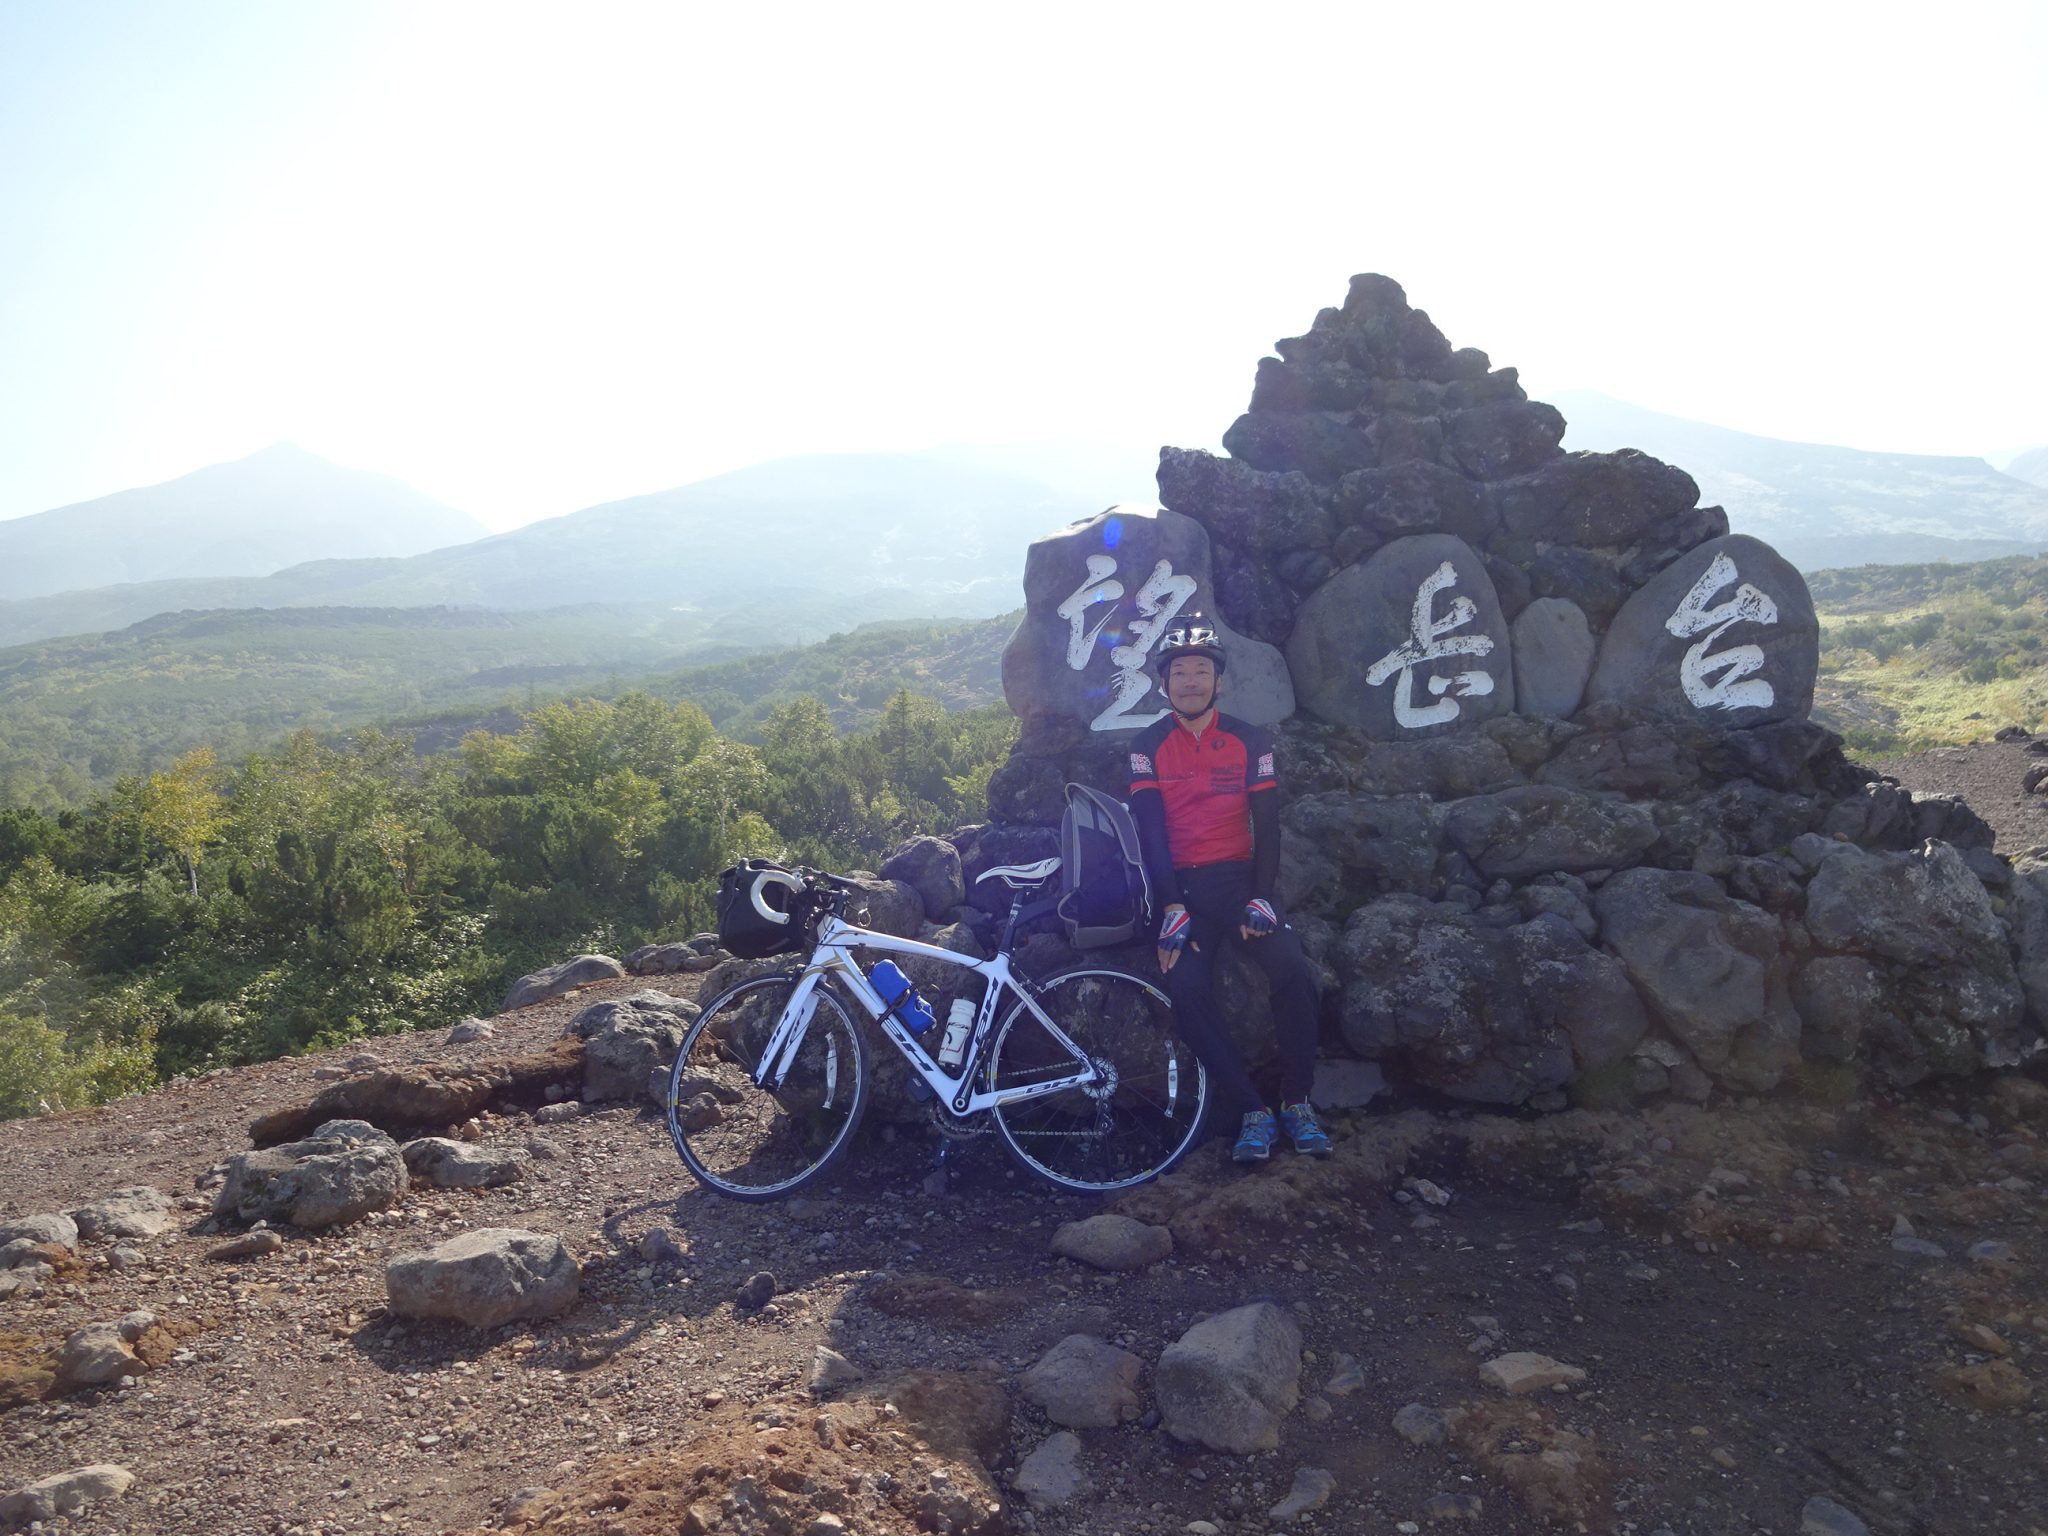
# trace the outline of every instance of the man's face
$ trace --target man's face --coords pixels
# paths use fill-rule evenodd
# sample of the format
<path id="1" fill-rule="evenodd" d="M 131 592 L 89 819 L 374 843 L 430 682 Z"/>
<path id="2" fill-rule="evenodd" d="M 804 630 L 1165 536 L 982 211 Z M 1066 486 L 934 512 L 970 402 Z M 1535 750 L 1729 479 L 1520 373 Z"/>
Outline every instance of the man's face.
<path id="1" fill-rule="evenodd" d="M 1218 690 L 1218 680 L 1213 661 L 1203 656 L 1176 657 L 1169 665 L 1165 689 L 1169 702 L 1178 713 L 1191 716 L 1202 714 L 1214 703 Z"/>

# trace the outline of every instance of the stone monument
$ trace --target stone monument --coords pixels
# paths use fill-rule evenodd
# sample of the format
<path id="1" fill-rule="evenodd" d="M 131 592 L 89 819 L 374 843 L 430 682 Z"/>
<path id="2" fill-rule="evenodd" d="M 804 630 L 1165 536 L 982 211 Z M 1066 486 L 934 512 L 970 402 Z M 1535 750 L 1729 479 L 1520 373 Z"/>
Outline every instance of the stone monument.
<path id="1" fill-rule="evenodd" d="M 1249 409 L 1223 435 L 1224 455 L 1164 448 L 1157 508 L 1120 507 L 1044 537 L 1026 561 L 1026 614 L 1003 655 L 1004 693 L 1023 724 L 1015 751 L 990 781 L 990 823 L 955 834 L 969 876 L 999 860 L 1047 850 L 1069 779 L 1124 792 L 1122 741 L 1164 710 L 1149 655 L 1176 613 L 1200 607 L 1220 622 L 1230 657 L 1223 708 L 1275 729 L 1283 784 L 1283 899 L 1324 979 L 1324 1047 L 1460 1099 L 1542 1107 L 1772 1089 L 1813 1070 L 1849 1068 L 1895 1083 L 2016 1063 L 2040 1048 L 2048 979 L 2048 875 L 1995 856 L 1988 827 L 1958 799 L 1916 796 L 1842 756 L 1840 739 L 1811 721 L 1819 625 L 1803 579 L 1765 543 L 1734 534 L 1684 471 L 1637 452 L 1565 453 L 1564 419 L 1476 349 L 1455 349 L 1389 278 L 1369 274 L 1258 367 Z M 1268 1040 L 1259 980 L 1225 966 L 1227 996 L 1255 1053 Z M 1149 945 L 1118 958 L 1148 966 Z"/>

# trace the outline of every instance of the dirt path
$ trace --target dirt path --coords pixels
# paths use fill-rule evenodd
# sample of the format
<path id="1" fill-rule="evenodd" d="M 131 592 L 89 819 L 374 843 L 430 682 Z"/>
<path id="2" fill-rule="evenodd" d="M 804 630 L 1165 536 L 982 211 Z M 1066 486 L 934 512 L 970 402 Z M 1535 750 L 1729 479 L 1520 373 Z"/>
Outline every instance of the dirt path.
<path id="1" fill-rule="evenodd" d="M 774 1207 L 744 1207 L 695 1190 L 650 1112 L 620 1105 L 547 1126 L 518 1111 L 486 1121 L 483 1136 L 535 1151 L 527 1181 L 482 1192 L 414 1190 L 401 1208 L 335 1233 L 289 1233 L 282 1252 L 245 1264 L 206 1263 L 199 1201 L 127 1271 L 103 1263 L 35 1298 L 0 1299 L 0 1333 L 45 1339 L 141 1307 L 200 1327 L 177 1359 L 135 1382 L 0 1413 L 0 1489 L 90 1462 L 116 1461 L 137 1474 L 133 1491 L 52 1529 L 178 1533 L 438 1532 L 499 1525 L 521 1489 L 606 1487 L 539 1529 L 627 1536 L 679 1528 L 650 1492 L 662 1468 L 761 1457 L 761 1438 L 810 1434 L 806 1378 L 821 1343 L 877 1381 L 909 1369 L 994 1372 L 1012 1388 L 989 1463 L 1010 1530 L 1173 1533 L 1204 1520 L 1231 1536 L 1280 1529 L 1265 1513 L 1305 1465 L 1335 1474 L 1330 1502 L 1284 1528 L 1312 1532 L 1540 1530 L 1528 1478 L 1546 1448 L 1579 1445 L 1567 1489 L 1584 1529 L 1631 1533 L 1797 1532 L 1806 1499 L 1828 1493 L 1881 1533 L 2033 1534 L 2048 1530 L 2047 1088 L 2023 1081 L 1860 1110 L 1788 1103 L 1522 1121 L 1411 1109 L 1351 1117 L 1333 1165 L 1234 1172 L 1215 1143 L 1129 1208 L 1173 1222 L 1176 1255 L 1133 1275 L 1098 1274 L 1048 1253 L 1055 1226 L 1103 1207 L 1034 1186 L 986 1139 L 966 1144 L 945 1193 L 924 1193 L 932 1146 L 923 1131 L 876 1130 L 826 1188 Z M 1089 1496 L 1035 1516 L 1007 1492 L 1006 1475 L 1052 1428 L 1013 1391 L 1017 1375 L 1069 1331 L 1100 1331 L 1147 1362 L 1202 1315 L 1264 1297 L 1293 1310 L 1311 1355 L 1278 1451 L 1242 1458 L 1189 1449 L 1144 1422 L 1081 1432 Z M 101 1111 L 0 1126 L 0 1209 L 45 1211 L 142 1181 L 176 1194 L 234 1150 L 254 1114 L 307 1099 L 341 1051 L 175 1086 Z M 586 1266 L 583 1302 L 559 1321 L 474 1334 L 447 1325 L 400 1327 L 383 1314 L 382 1265 L 393 1253 L 481 1225 L 560 1233 Z M 500 1019 L 495 1041 L 451 1048 L 426 1035 L 371 1046 L 390 1061 L 543 1047 L 592 998 L 640 989 L 633 980 Z M 1513 1403 L 1520 1421 L 1486 1440 L 1483 1420 L 1509 1403 L 1477 1380 L 1482 1359 L 1530 1349 L 1585 1368 L 1582 1386 Z M 1942 1373 L 1992 1358 L 1968 1324 L 1989 1328 L 2032 1400 L 2017 1408 L 1984 1407 Z M 1390 1421 L 1409 1402 L 1479 1411 L 1450 1446 L 1411 1448 Z M 895 1461 L 879 1438 L 866 1469 L 884 1490 L 929 1460 L 907 1439 Z M 734 1304 L 742 1280 L 772 1272 L 777 1299 L 751 1314 Z M 1946 1251 L 1939 1260 L 1893 1249 L 1898 1215 Z M 638 1244 L 661 1226 L 687 1251 L 679 1263 L 647 1263 Z M 1433 1496 L 1474 1495 L 1478 1512 L 1439 1526 L 1427 1517 Z M 1434 1179 L 1452 1198 L 1434 1208 L 1400 1187 L 1403 1176 Z M 1357 1391 L 1325 1393 L 1341 1353 L 1362 1366 Z M 1981 1239 L 2009 1242 L 2016 1263 L 1971 1262 Z M 736 1508 L 716 1530 L 773 1530 Z"/>

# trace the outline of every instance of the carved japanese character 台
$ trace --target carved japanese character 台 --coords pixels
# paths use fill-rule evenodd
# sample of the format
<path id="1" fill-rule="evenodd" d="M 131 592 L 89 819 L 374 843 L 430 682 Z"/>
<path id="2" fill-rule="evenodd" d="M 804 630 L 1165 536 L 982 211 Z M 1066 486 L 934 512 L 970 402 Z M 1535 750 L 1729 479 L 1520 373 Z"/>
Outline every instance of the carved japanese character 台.
<path id="1" fill-rule="evenodd" d="M 1680 684 L 1687 700 L 1699 709 L 1768 708 L 1776 696 L 1770 681 L 1752 676 L 1763 668 L 1766 654 L 1758 644 L 1741 644 L 1717 652 L 1711 648 L 1737 623 L 1776 624 L 1779 618 L 1778 606 L 1768 595 L 1744 581 L 1729 600 L 1709 608 L 1710 601 L 1740 575 L 1735 564 L 1726 554 L 1717 554 L 1664 625 L 1668 632 L 1680 639 L 1699 637 L 1686 651 L 1680 665 Z"/>

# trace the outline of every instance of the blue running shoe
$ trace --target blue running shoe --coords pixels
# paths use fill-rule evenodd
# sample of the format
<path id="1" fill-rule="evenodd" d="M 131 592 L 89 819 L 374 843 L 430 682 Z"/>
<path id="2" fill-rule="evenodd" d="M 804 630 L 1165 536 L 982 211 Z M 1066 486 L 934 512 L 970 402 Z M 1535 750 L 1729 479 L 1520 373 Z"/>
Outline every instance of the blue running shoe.
<path id="1" fill-rule="evenodd" d="M 1304 1101 L 1293 1105 L 1283 1105 L 1280 1117 L 1280 1123 L 1298 1154 L 1320 1158 L 1332 1155 L 1334 1148 L 1331 1139 L 1319 1124 L 1310 1102 Z"/>
<path id="2" fill-rule="evenodd" d="M 1243 1115 L 1240 1133 L 1233 1150 L 1233 1161 L 1242 1164 L 1268 1160 L 1272 1146 L 1278 1141 L 1279 1132 L 1275 1117 L 1270 1110 L 1262 1108 Z"/>

